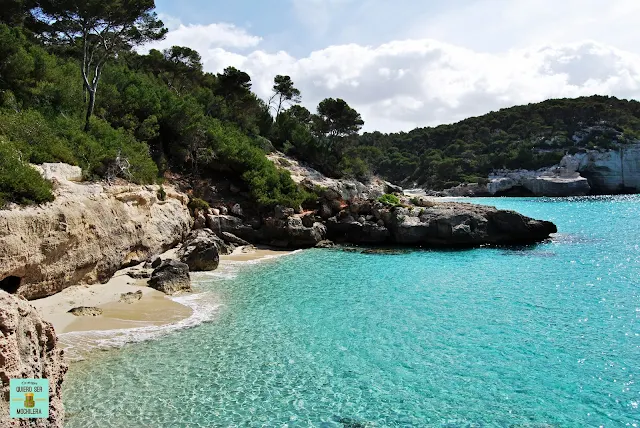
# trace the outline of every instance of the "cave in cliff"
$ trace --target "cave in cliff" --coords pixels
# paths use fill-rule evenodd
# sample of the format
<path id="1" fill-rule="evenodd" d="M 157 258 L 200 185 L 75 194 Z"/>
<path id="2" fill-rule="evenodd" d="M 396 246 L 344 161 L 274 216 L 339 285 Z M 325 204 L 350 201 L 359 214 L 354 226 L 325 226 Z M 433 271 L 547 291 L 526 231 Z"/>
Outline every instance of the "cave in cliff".
<path id="1" fill-rule="evenodd" d="M 494 196 L 499 197 L 527 197 L 536 196 L 533 192 L 523 186 L 515 186 L 505 190 L 496 192 Z"/>
<path id="2" fill-rule="evenodd" d="M 0 281 L 0 288 L 10 294 L 15 294 L 18 290 L 20 286 L 21 282 L 21 278 L 16 276 L 8 276 Z"/>

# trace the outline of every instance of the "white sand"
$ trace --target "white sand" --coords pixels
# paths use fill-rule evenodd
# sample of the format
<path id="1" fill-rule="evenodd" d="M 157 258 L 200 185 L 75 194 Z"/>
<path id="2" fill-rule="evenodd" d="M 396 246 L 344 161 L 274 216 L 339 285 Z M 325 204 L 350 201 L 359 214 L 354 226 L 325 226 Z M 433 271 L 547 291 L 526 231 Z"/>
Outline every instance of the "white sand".
<path id="1" fill-rule="evenodd" d="M 156 325 L 172 324 L 187 318 L 192 314 L 192 309 L 169 298 L 163 293 L 146 286 L 147 279 L 137 280 L 127 276 L 128 268 L 116 273 L 106 284 L 84 285 L 72 286 L 55 295 L 29 302 L 40 312 L 44 319 L 52 323 L 58 334 L 79 331 L 97 331 L 123 329 Z M 251 247 L 238 247 L 233 254 L 220 256 L 222 265 L 225 261 L 241 262 L 288 255 L 291 251 Z M 99 316 L 86 316 L 78 317 L 69 313 L 70 309 L 81 306 L 96 307 L 103 309 L 103 314 Z M 119 302 L 122 293 L 142 291 L 144 297 L 132 303 Z M 175 250 L 171 250 L 160 256 L 164 259 L 175 258 Z"/>

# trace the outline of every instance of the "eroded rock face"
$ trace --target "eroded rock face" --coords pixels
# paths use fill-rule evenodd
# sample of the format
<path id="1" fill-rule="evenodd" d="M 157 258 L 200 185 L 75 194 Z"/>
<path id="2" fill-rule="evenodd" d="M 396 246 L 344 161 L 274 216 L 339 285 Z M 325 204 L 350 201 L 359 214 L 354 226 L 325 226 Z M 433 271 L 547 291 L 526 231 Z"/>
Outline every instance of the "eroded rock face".
<path id="1" fill-rule="evenodd" d="M 551 168 L 538 171 L 519 170 L 513 171 L 499 171 L 489 177 L 490 181 L 486 187 L 486 192 L 490 195 L 497 195 L 506 194 L 515 189 L 521 188 L 523 192 L 527 192 L 532 195 L 537 196 L 549 196 L 553 197 L 574 196 L 582 196 L 590 194 L 591 190 L 588 180 L 575 171 L 568 171 L 557 168 Z M 449 189 L 449 194 L 451 194 L 451 189 Z"/>
<path id="2" fill-rule="evenodd" d="M 178 252 L 178 256 L 181 262 L 187 264 L 190 271 L 211 271 L 217 269 L 219 262 L 219 247 L 226 247 L 226 244 L 209 229 L 199 229 L 191 232 L 187 237 L 183 245 Z"/>
<path id="3" fill-rule="evenodd" d="M 157 186 L 109 186 L 97 184 L 78 184 L 59 179 L 54 202 L 42 206 L 0 211 L 0 286 L 6 278 L 17 278 L 18 286 L 13 292 L 30 299 L 39 298 L 54 294 L 71 285 L 105 282 L 120 268 L 142 262 L 152 255 L 161 253 L 177 245 L 190 229 L 192 220 L 186 205 L 188 197 L 165 185 L 167 196 L 165 201 L 157 200 Z"/>
<path id="4" fill-rule="evenodd" d="M 622 146 L 615 150 L 610 150 L 602 152 L 592 151 L 565 156 L 560 163 L 560 168 L 578 172 L 589 181 L 590 185 L 595 193 L 640 192 L 640 143 L 635 143 Z"/>
<path id="5" fill-rule="evenodd" d="M 4 291 L 0 291 L 0 354 L 0 378 L 2 382 L 2 394 L 0 400 L 0 427 L 45 427 L 62 428 L 64 420 L 64 410 L 61 397 L 61 390 L 64 377 L 68 367 L 63 358 L 63 352 L 57 344 L 57 338 L 52 325 L 42 319 L 33 307 L 27 302 L 10 295 Z M 45 378 L 49 379 L 50 395 L 49 419 L 9 419 L 9 382 L 10 378 Z"/>
<path id="6" fill-rule="evenodd" d="M 591 194 L 603 194 L 636 193 L 640 192 L 640 143 L 620 144 L 616 149 L 603 151 L 591 150 L 571 155 L 565 155 L 558 165 L 536 171 L 522 170 L 503 170 L 494 172 L 489 178 L 490 181 L 486 189 L 490 195 L 498 195 L 507 193 L 514 189 L 521 188 L 536 196 L 579 196 Z M 451 193 L 456 189 L 448 189 L 447 194 L 459 196 Z"/>
<path id="7" fill-rule="evenodd" d="M 165 260 L 159 267 L 155 269 L 148 283 L 150 287 L 163 292 L 168 295 L 172 295 L 181 292 L 188 292 L 192 291 L 190 282 L 189 267 L 187 264 L 173 260 Z"/>

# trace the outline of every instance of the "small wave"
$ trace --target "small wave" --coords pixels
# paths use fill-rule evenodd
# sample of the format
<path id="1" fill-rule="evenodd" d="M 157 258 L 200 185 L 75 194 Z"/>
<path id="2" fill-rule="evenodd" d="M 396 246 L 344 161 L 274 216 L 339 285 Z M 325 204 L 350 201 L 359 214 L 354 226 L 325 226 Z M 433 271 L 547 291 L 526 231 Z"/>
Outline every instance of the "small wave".
<path id="1" fill-rule="evenodd" d="M 212 320 L 220 304 L 212 302 L 207 297 L 212 296 L 208 293 L 193 294 L 175 297 L 171 299 L 192 309 L 191 316 L 175 323 L 162 325 L 155 325 L 125 329 L 75 332 L 63 333 L 59 335 L 59 341 L 65 349 L 65 356 L 71 361 L 83 360 L 86 354 L 97 349 L 104 350 L 121 347 L 128 343 L 142 342 L 159 338 L 172 332 L 193 327 Z"/>
<path id="2" fill-rule="evenodd" d="M 175 323 L 160 325 L 154 325 L 124 329 L 85 331 L 63 333 L 58 336 L 61 344 L 64 348 L 67 359 L 71 361 L 81 361 L 92 351 L 119 348 L 128 343 L 134 343 L 158 339 L 172 332 L 194 327 L 212 320 L 221 303 L 214 300 L 213 295 L 205 290 L 205 292 L 174 297 L 168 297 L 176 302 L 191 308 L 193 312 L 191 316 Z M 254 265 L 303 251 L 304 250 L 296 250 L 291 252 L 280 254 L 266 255 L 258 259 L 245 261 L 225 260 L 217 270 L 209 272 L 199 272 L 192 275 L 192 284 L 204 285 L 214 279 L 234 280 L 243 266 Z"/>

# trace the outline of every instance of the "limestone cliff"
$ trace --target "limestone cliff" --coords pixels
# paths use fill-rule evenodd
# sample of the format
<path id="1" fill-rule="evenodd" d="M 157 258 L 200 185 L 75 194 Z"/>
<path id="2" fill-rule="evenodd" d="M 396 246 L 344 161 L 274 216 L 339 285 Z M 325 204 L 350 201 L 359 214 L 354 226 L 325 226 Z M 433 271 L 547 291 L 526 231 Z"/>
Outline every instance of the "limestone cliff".
<path id="1" fill-rule="evenodd" d="M 52 295 L 73 284 L 103 282 L 109 279 L 113 273 L 122 267 L 166 250 L 178 244 L 189 230 L 192 221 L 187 207 L 188 197 L 167 187 L 165 200 L 158 200 L 158 186 L 85 184 L 68 181 L 68 168 L 61 168 L 62 173 L 57 175 L 50 168 L 46 169 L 48 176 L 53 181 L 56 198 L 54 202 L 37 207 L 17 208 L 0 211 L 0 289 L 32 299 Z"/>
<path id="2" fill-rule="evenodd" d="M 64 420 L 64 409 L 62 404 L 61 393 L 62 384 L 67 367 L 63 357 L 63 352 L 57 344 L 57 339 L 52 325 L 42 319 L 34 308 L 27 302 L 0 291 L 0 366 L 0 378 L 2 382 L 2 399 L 0 399 L 0 427 L 62 427 Z M 9 419 L 9 382 L 10 378 L 45 378 L 49 380 L 50 398 L 49 419 Z"/>
<path id="3" fill-rule="evenodd" d="M 589 151 L 565 156 L 558 166 L 567 171 L 575 171 L 587 179 L 594 193 L 601 193 L 608 194 L 612 193 L 631 192 L 635 193 L 640 192 L 640 142 L 623 146 L 617 149 L 602 152 L 596 151 Z"/>
<path id="4" fill-rule="evenodd" d="M 486 187 L 474 190 L 475 194 L 500 195 L 512 193 L 517 194 L 523 194 L 527 193 L 537 196 L 579 196 L 593 194 L 603 194 L 636 193 L 640 192 L 640 143 L 620 145 L 616 148 L 604 151 L 592 150 L 565 156 L 558 165 L 536 171 L 522 170 L 497 170 L 489 176 L 489 182 Z M 446 191 L 446 195 L 457 196 L 465 190 L 470 190 L 467 185 Z"/>

